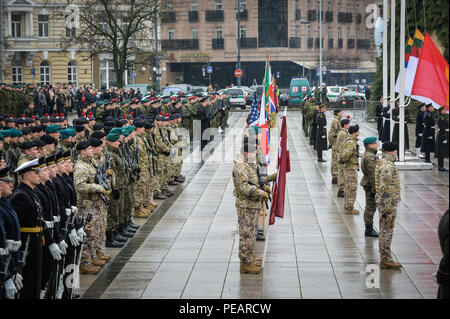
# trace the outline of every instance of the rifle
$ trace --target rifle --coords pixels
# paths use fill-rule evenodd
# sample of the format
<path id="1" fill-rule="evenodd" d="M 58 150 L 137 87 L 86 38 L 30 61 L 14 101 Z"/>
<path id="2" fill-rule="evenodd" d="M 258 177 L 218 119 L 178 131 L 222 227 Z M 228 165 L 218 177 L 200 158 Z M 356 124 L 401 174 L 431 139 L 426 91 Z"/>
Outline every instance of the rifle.
<path id="1" fill-rule="evenodd" d="M 98 161 L 97 169 L 95 178 L 95 182 L 107 190 L 110 190 L 110 188 L 108 184 L 106 182 L 105 173 L 106 175 L 106 170 L 104 171 L 102 171 L 102 165 L 100 165 L 100 161 Z M 109 200 L 102 194 L 100 194 L 100 197 L 103 202 L 107 205 L 109 205 Z"/>
<path id="2" fill-rule="evenodd" d="M 259 166 L 257 164 L 257 172 L 259 183 L 259 187 L 263 190 L 265 191 L 265 184 L 263 180 L 262 175 L 261 175 Z M 269 208 L 267 200 L 264 200 L 266 207 L 266 209 L 270 209 Z M 271 198 L 269 194 L 269 199 L 271 202 Z"/>
<path id="3" fill-rule="evenodd" d="M 66 255 L 63 255 L 62 259 L 61 260 L 57 262 L 56 280 L 55 297 L 57 299 L 61 299 L 64 291 L 63 279 L 65 274 L 65 266 L 64 268 Z M 75 214 L 73 214 L 67 218 L 65 222 L 64 228 L 62 228 L 61 236 L 62 240 L 64 240 L 65 242 L 68 233 L 69 225 L 73 225 L 74 224 Z M 62 270 L 60 273 L 59 266 L 60 264 L 62 268 Z"/>
<path id="4" fill-rule="evenodd" d="M 25 245 L 24 251 L 22 253 L 22 257 L 19 261 L 16 268 L 17 272 L 17 274 L 22 274 L 24 266 L 25 266 L 26 262 L 26 258 L 29 253 L 28 252 L 30 239 L 30 235 L 28 235 Z"/>
<path id="5" fill-rule="evenodd" d="M 4 271 L 0 271 L 0 282 L 2 289 L 4 286 L 4 282 L 5 284 L 8 273 L 8 270 L 11 259 L 11 252 L 8 253 L 8 258 L 5 265 Z"/>

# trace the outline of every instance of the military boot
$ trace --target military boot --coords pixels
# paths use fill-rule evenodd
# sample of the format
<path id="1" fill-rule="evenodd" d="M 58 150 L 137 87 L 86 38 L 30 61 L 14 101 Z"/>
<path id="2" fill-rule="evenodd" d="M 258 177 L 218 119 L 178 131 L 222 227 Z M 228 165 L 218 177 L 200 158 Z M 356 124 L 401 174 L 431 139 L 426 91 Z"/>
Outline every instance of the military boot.
<path id="1" fill-rule="evenodd" d="M 155 207 L 159 206 L 159 203 L 153 200 L 150 200 L 149 203 L 150 206 L 154 206 Z"/>
<path id="2" fill-rule="evenodd" d="M 337 177 L 333 177 L 332 180 L 332 184 L 337 184 L 338 182 L 338 178 Z"/>
<path id="3" fill-rule="evenodd" d="M 185 180 L 185 178 L 180 175 L 181 176 L 177 176 L 175 179 L 176 182 L 183 183 Z"/>
<path id="4" fill-rule="evenodd" d="M 258 274 L 261 272 L 262 268 L 254 263 L 247 265 L 240 264 L 240 273 L 243 273 Z"/>
<path id="5" fill-rule="evenodd" d="M 258 241 L 265 241 L 265 237 L 263 231 L 264 230 L 258 230 L 257 236 L 256 239 Z"/>
<path id="6" fill-rule="evenodd" d="M 93 265 L 98 267 L 102 267 L 106 264 L 106 260 L 101 259 L 98 257 L 94 259 L 93 258 L 92 263 Z"/>
<path id="7" fill-rule="evenodd" d="M 380 263 L 380 267 L 383 269 L 396 269 L 396 270 L 401 268 L 402 266 L 401 264 L 393 261 L 381 261 Z"/>
<path id="8" fill-rule="evenodd" d="M 107 231 L 106 234 L 106 241 L 105 246 L 108 247 L 117 248 L 122 247 L 124 246 L 124 242 L 120 242 L 116 240 L 112 232 L 111 231 Z"/>
<path id="9" fill-rule="evenodd" d="M 133 237 L 135 235 L 132 233 L 127 231 L 127 227 L 126 226 L 128 225 L 124 224 L 121 224 L 119 227 L 119 234 L 124 237 L 129 238 Z"/>
<path id="10" fill-rule="evenodd" d="M 96 274 L 102 269 L 99 267 L 95 267 L 91 262 L 90 264 L 86 264 L 80 265 L 80 273 L 83 274 Z"/>
<path id="11" fill-rule="evenodd" d="M 261 256 L 257 256 L 255 255 L 251 258 L 253 259 L 253 263 L 258 266 L 261 267 L 263 259 L 263 257 Z"/>
<path id="12" fill-rule="evenodd" d="M 136 218 L 147 218 L 151 215 L 148 213 L 147 213 L 140 209 L 136 210 L 135 209 L 134 216 Z"/>
<path id="13" fill-rule="evenodd" d="M 110 259 L 112 257 L 100 251 L 98 251 L 96 255 L 97 255 L 97 257 L 104 260 L 108 262 Z"/>
<path id="14" fill-rule="evenodd" d="M 154 198 L 159 199 L 165 199 L 168 197 L 162 193 L 159 193 L 155 195 Z"/>
<path id="15" fill-rule="evenodd" d="M 173 186 L 175 186 L 179 184 L 174 180 L 172 180 L 168 182 L 168 185 Z"/>
<path id="16" fill-rule="evenodd" d="M 377 233 L 373 228 L 373 224 L 366 224 L 365 227 L 366 227 L 365 232 L 365 236 L 368 237 L 379 237 L 378 231 Z"/>
<path id="17" fill-rule="evenodd" d="M 134 234 L 135 234 L 137 230 L 136 229 L 131 227 L 127 222 L 125 225 L 124 223 L 124 229 L 128 232 Z"/>
<path id="18" fill-rule="evenodd" d="M 128 238 L 124 237 L 120 234 L 118 229 L 116 229 L 113 233 L 114 238 L 115 240 L 123 243 L 127 242 Z"/>
<path id="19" fill-rule="evenodd" d="M 360 211 L 355 209 L 352 209 L 351 212 L 351 214 L 355 215 L 359 215 L 360 213 Z"/>
<path id="20" fill-rule="evenodd" d="M 339 190 L 337 194 L 337 197 L 342 198 L 344 198 L 345 197 L 344 192 L 344 190 Z"/>
<path id="21" fill-rule="evenodd" d="M 138 228 L 139 230 L 140 226 L 132 222 L 132 221 L 131 219 L 128 223 L 129 226 L 137 230 Z"/>
<path id="22" fill-rule="evenodd" d="M 353 215 L 353 209 L 345 209 L 344 212 L 344 214 L 349 215 Z"/>

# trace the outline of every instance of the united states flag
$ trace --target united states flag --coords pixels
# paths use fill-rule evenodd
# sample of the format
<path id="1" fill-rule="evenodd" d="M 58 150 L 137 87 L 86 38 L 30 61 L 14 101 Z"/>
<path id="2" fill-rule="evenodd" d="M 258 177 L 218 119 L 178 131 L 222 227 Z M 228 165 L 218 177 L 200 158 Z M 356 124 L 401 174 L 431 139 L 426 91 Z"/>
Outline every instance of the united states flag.
<path id="1" fill-rule="evenodd" d="M 255 90 L 254 94 L 251 109 L 249 121 L 249 127 L 252 126 L 258 126 L 259 119 L 259 115 L 257 99 L 257 94 Z"/>

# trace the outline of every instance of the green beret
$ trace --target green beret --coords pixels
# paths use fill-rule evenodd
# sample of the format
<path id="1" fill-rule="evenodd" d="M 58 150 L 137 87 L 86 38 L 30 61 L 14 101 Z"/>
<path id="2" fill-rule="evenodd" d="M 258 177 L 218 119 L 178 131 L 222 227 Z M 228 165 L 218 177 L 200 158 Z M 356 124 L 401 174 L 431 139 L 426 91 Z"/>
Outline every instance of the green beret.
<path id="1" fill-rule="evenodd" d="M 123 105 L 131 102 L 131 99 L 128 99 L 123 101 L 119 104 Z"/>
<path id="2" fill-rule="evenodd" d="M 140 103 L 147 103 L 151 101 L 148 99 L 144 99 L 140 101 L 142 102 Z"/>
<path id="3" fill-rule="evenodd" d="M 10 137 L 11 135 L 10 136 L 10 131 L 8 130 L 2 130 L 1 129 L 0 134 L 2 137 L 2 138 L 6 137 Z"/>
<path id="4" fill-rule="evenodd" d="M 252 136 L 261 133 L 261 128 L 257 126 L 252 126 L 248 128 L 248 135 Z"/>
<path id="5" fill-rule="evenodd" d="M 126 137 L 127 137 L 134 131 L 136 127 L 134 126 L 126 126 L 122 128 L 122 134 Z"/>
<path id="6" fill-rule="evenodd" d="M 164 104 L 167 104 L 171 102 L 171 100 L 169 99 L 165 99 L 161 102 Z"/>
<path id="7" fill-rule="evenodd" d="M 61 129 L 61 127 L 57 124 L 52 124 L 48 126 L 47 125 L 46 129 L 45 129 L 47 133 L 55 133 Z"/>
<path id="8" fill-rule="evenodd" d="M 114 142 L 120 139 L 120 134 L 112 133 L 110 132 L 106 137 L 107 140 L 113 142 Z"/>
<path id="9" fill-rule="evenodd" d="M 120 135 L 122 134 L 123 136 L 123 129 L 121 128 L 115 127 L 117 128 L 110 129 L 112 130 L 108 133 L 112 134 L 116 134 Z"/>
<path id="10" fill-rule="evenodd" d="M 12 128 L 10 130 L 9 128 L 9 133 L 10 131 L 9 136 L 12 137 L 18 137 L 22 136 L 22 132 L 16 129 Z"/>
<path id="11" fill-rule="evenodd" d="M 184 104 L 189 103 L 189 100 L 187 99 L 183 99 L 182 102 Z"/>
<path id="12" fill-rule="evenodd" d="M 61 139 L 66 139 L 70 137 L 72 137 L 76 135 L 76 131 L 72 130 L 74 129 L 69 128 L 67 129 L 60 130 L 60 135 Z"/>
<path id="13" fill-rule="evenodd" d="M 365 144 L 372 144 L 376 142 L 377 140 L 377 138 L 375 137 L 368 137 L 364 139 L 363 142 Z"/>

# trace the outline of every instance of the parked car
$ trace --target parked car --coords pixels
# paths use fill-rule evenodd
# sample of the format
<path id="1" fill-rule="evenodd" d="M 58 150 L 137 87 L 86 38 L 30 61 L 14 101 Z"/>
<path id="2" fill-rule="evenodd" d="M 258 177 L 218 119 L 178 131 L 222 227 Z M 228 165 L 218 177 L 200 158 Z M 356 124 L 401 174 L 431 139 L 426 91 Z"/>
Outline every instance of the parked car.
<path id="1" fill-rule="evenodd" d="M 134 89 L 134 91 L 138 91 L 136 90 L 139 89 L 143 97 L 148 93 L 152 91 L 152 85 L 150 84 L 129 84 L 125 86 L 125 90 Z"/>
<path id="2" fill-rule="evenodd" d="M 162 95 L 165 96 L 177 95 L 178 94 L 181 92 L 183 92 L 185 94 L 191 94 L 191 93 L 193 86 L 192 86 L 188 84 L 173 84 L 175 85 L 166 86 L 168 87 L 164 88 Z"/>
<path id="3" fill-rule="evenodd" d="M 289 89 L 279 89 L 280 93 L 279 98 L 279 105 L 282 106 L 288 106 L 289 98 Z"/>
<path id="4" fill-rule="evenodd" d="M 206 96 L 208 93 L 208 87 L 206 86 L 193 86 L 192 88 L 191 86 L 191 90 L 190 94 L 196 94 L 201 93 L 202 96 Z"/>
<path id="5" fill-rule="evenodd" d="M 354 91 L 347 90 L 343 92 L 342 92 L 338 100 L 337 101 L 340 105 L 342 108 L 346 108 L 353 107 L 353 105 L 354 101 L 365 100 L 365 97 L 361 95 Z"/>
<path id="6" fill-rule="evenodd" d="M 365 99 L 365 86 L 357 84 L 353 85 L 346 85 L 345 87 L 346 91 L 348 90 L 356 92 L 357 94 Z"/>
<path id="7" fill-rule="evenodd" d="M 331 86 L 327 87 L 327 97 L 330 102 L 336 102 L 339 98 L 342 92 L 344 91 L 344 87 L 340 86 Z"/>
<path id="8" fill-rule="evenodd" d="M 241 109 L 245 109 L 246 105 L 246 101 L 247 97 L 245 92 L 243 88 L 234 87 L 232 88 L 227 89 L 229 99 L 230 107 L 241 107 Z"/>
<path id="9" fill-rule="evenodd" d="M 310 85 L 308 79 L 304 78 L 295 78 L 291 80 L 289 92 L 289 97 L 288 106 L 295 105 L 300 105 L 305 95 L 311 96 L 311 90 Z"/>

